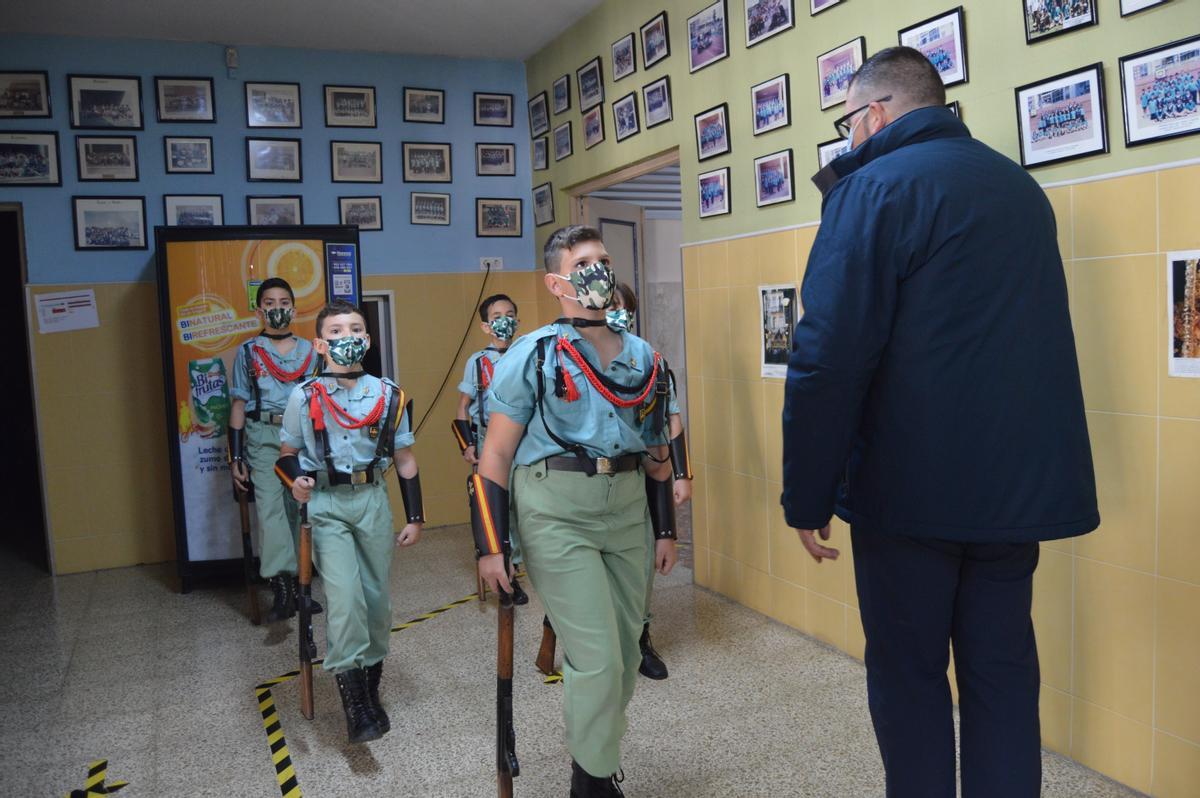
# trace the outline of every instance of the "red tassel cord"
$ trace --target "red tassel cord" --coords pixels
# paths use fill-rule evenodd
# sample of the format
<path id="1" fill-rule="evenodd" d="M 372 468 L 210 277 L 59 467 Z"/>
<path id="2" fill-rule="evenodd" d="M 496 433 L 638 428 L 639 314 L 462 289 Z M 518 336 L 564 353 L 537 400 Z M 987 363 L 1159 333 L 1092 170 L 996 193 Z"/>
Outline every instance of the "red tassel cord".
<path id="1" fill-rule="evenodd" d="M 313 358 L 313 354 L 311 350 L 301 366 L 295 371 L 284 371 L 263 347 L 257 345 L 252 348 L 257 356 L 254 363 L 257 376 L 262 376 L 264 371 L 280 382 L 289 383 L 298 381 L 306 374 Z"/>
<path id="2" fill-rule="evenodd" d="M 486 389 L 490 386 L 494 372 L 494 365 L 492 361 L 482 354 L 481 356 L 482 387 Z"/>
<path id="3" fill-rule="evenodd" d="M 661 356 L 655 353 L 653 370 L 645 388 L 639 396 L 628 400 L 622 399 L 605 387 L 586 360 L 566 337 L 559 337 L 557 348 L 561 359 L 563 351 L 572 359 L 581 370 L 588 381 L 606 400 L 615 406 L 623 408 L 631 408 L 642 404 L 649 396 L 655 387 L 660 366 Z M 567 369 L 561 369 L 566 390 L 566 401 L 576 401 L 580 395 L 577 387 Z"/>
<path id="4" fill-rule="evenodd" d="M 336 423 L 344 429 L 358 429 L 376 424 L 382 417 L 385 409 L 385 397 L 381 395 L 372 410 L 361 419 L 356 419 L 330 397 L 324 385 L 319 382 L 313 382 L 309 408 L 309 414 L 312 421 L 314 430 L 320 430 L 325 428 L 323 407 L 328 410 Z"/>

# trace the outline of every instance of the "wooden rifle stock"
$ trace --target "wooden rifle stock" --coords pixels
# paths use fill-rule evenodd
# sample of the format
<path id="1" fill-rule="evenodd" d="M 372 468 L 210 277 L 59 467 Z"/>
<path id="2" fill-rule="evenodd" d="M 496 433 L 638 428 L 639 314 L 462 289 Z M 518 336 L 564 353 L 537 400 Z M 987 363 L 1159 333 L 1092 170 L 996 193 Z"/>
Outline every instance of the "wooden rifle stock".
<path id="1" fill-rule="evenodd" d="M 546 676 L 552 676 L 555 672 L 554 665 L 555 661 L 556 635 L 547 617 L 543 617 L 543 636 L 535 664 L 538 670 Z"/>
<path id="2" fill-rule="evenodd" d="M 513 798 L 513 779 L 519 775 L 519 765 L 515 751 L 515 731 L 512 712 L 512 686 L 514 635 L 514 608 L 511 594 L 499 590 L 497 673 L 497 781 L 499 798 Z M 507 572 L 508 563 L 506 555 L 505 566 Z"/>
<path id="3" fill-rule="evenodd" d="M 299 643 L 301 710 L 303 716 L 310 721 L 314 716 L 314 700 L 312 662 L 316 655 L 312 624 L 311 586 L 312 570 L 312 530 L 308 518 L 308 506 L 305 502 L 301 507 L 300 547 L 298 568 L 299 594 L 296 599 L 299 618 Z"/>
<path id="4" fill-rule="evenodd" d="M 257 592 L 254 586 L 253 559 L 248 491 L 235 486 L 239 504 L 244 579 L 249 603 L 251 622 L 256 626 L 261 625 L 261 614 Z"/>

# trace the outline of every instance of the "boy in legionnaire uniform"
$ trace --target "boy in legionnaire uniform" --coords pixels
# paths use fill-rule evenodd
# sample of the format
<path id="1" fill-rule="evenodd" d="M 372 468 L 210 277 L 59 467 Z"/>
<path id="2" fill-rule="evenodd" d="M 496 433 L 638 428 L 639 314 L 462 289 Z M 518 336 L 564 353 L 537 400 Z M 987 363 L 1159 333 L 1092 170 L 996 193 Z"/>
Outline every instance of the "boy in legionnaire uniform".
<path id="1" fill-rule="evenodd" d="M 294 387 L 314 371 L 313 347 L 308 341 L 296 338 L 289 327 L 294 317 L 294 294 L 288 282 L 275 276 L 260 283 L 255 296 L 256 312 L 265 329 L 238 348 L 231 375 L 232 406 L 229 427 L 229 455 L 233 479 L 241 491 L 252 488 L 260 532 L 260 575 L 270 582 L 274 603 L 267 615 L 268 622 L 292 618 L 296 611 L 299 512 L 295 501 L 274 475 L 274 464 L 280 453 L 280 433 L 284 408 Z M 314 602 L 314 612 L 322 611 Z"/>
<path id="2" fill-rule="evenodd" d="M 519 323 L 517 305 L 506 294 L 495 294 L 484 299 L 479 308 L 480 330 L 491 338 L 491 345 L 475 353 L 468 359 L 463 378 L 459 385 L 460 400 L 453 426 L 455 437 L 463 457 L 475 469 L 479 463 L 478 456 L 482 450 L 488 423 L 486 393 L 491 383 L 495 365 L 511 345 Z M 511 581 L 514 603 L 520 605 L 528 604 L 528 596 L 514 577 Z M 519 548 L 514 537 L 514 549 L 512 559 L 514 565 L 520 563 Z"/>
<path id="3" fill-rule="evenodd" d="M 667 366 L 643 339 L 608 328 L 605 317 L 616 283 L 599 231 L 577 224 L 552 233 L 544 248 L 545 286 L 560 302 L 564 317 L 518 340 L 496 366 L 488 397 L 490 408 L 488 439 L 477 473 L 471 477 L 472 522 L 481 576 L 492 589 L 510 591 L 506 560 L 511 497 L 529 577 L 539 594 L 564 651 L 564 715 L 568 748 L 572 753 L 571 797 L 619 796 L 620 742 L 627 725 L 625 710 L 635 689 L 646 591 L 647 523 L 655 530 L 655 564 L 661 574 L 669 573 L 676 561 L 674 515 L 665 413 L 668 402 Z"/>
<path id="4" fill-rule="evenodd" d="M 418 542 L 424 522 L 417 463 L 413 454 L 412 406 L 395 382 L 363 373 L 359 364 L 371 344 L 362 310 L 347 302 L 335 299 L 318 314 L 313 348 L 324 361 L 324 373 L 294 388 L 284 412 L 281 455 L 274 470 L 298 502 L 307 504 L 313 532 L 314 560 L 322 575 L 328 606 L 325 670 L 335 673 L 347 721 L 350 743 L 374 741 L 390 730 L 390 721 L 379 699 L 382 662 L 388 651 L 391 623 L 389 576 L 394 544 L 405 547 Z M 385 473 L 394 461 L 407 518 L 402 532 L 393 538 L 393 523 L 385 485 Z"/>

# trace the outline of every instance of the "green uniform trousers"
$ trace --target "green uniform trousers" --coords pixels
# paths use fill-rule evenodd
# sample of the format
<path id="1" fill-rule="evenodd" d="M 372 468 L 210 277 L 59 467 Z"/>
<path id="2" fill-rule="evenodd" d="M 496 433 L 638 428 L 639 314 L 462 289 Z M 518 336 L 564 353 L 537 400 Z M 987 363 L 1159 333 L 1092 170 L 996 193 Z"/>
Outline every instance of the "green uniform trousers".
<path id="1" fill-rule="evenodd" d="M 282 574 L 296 575 L 297 571 L 297 558 L 299 531 L 299 508 L 288 489 L 284 487 L 274 471 L 274 466 L 280 455 L 280 427 L 247 418 L 245 424 L 245 453 L 255 496 L 255 506 L 260 532 L 260 576 L 267 578 Z"/>
<path id="2" fill-rule="evenodd" d="M 309 503 L 309 517 L 313 531 L 314 560 L 320 571 L 326 594 L 325 610 L 327 646 L 323 668 L 335 673 L 376 664 L 388 654 L 391 623 L 389 584 L 390 566 L 395 545 L 395 536 L 386 488 L 380 476 L 372 485 L 321 487 L 323 480 L 320 476 Z"/>
<path id="3" fill-rule="evenodd" d="M 548 470 L 544 463 L 515 468 L 512 479 L 513 494 L 528 575 L 545 608 L 564 652 L 564 715 L 568 748 L 576 762 L 593 776 L 606 777 L 620 768 L 620 742 L 627 725 L 625 710 L 634 692 L 640 660 L 639 641 L 646 594 L 647 526 L 648 512 L 642 471 L 589 477 L 582 473 Z"/>

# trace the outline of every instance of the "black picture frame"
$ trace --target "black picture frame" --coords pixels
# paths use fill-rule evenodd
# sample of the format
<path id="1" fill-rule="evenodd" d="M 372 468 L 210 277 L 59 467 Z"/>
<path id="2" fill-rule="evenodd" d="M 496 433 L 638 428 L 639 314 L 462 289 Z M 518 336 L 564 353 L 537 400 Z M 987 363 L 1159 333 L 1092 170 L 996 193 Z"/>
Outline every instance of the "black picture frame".
<path id="1" fill-rule="evenodd" d="M 751 9 L 748 5 L 752 0 L 743 0 L 743 14 L 744 28 L 746 35 L 746 44 L 747 50 L 795 27 L 795 15 L 794 0 L 782 0 L 782 6 L 787 9 L 788 23 L 755 36 L 752 32 L 750 15 Z M 753 0 L 757 4 L 760 0 Z"/>
<path id="2" fill-rule="evenodd" d="M 301 88 L 299 83 L 292 82 L 244 81 L 244 93 L 246 117 L 246 127 L 256 129 L 302 129 L 302 105 Z M 278 123 L 254 119 L 256 110 L 252 101 L 252 93 L 257 87 L 294 90 L 294 122 L 287 120 Z"/>
<path id="3" fill-rule="evenodd" d="M 445 124 L 445 91 L 441 89 L 414 87 L 404 86 L 403 91 L 403 119 L 405 123 L 424 124 Z M 438 109 L 437 113 L 429 112 L 415 112 L 410 105 L 411 100 L 417 99 L 417 93 L 438 97 Z"/>
<path id="4" fill-rule="evenodd" d="M 634 136 L 641 132 L 641 127 L 639 97 L 639 92 L 635 90 L 613 102 L 612 105 L 614 137 L 618 143 Z M 632 128 L 622 125 L 622 109 L 630 109 L 625 121 L 632 120 Z"/>
<path id="5" fill-rule="evenodd" d="M 571 82 L 569 74 L 565 74 L 553 81 L 551 93 L 552 98 L 553 114 L 558 115 L 569 111 L 571 107 Z"/>
<path id="6" fill-rule="evenodd" d="M 144 130 L 144 108 L 140 76 L 126 75 L 68 74 L 67 79 L 70 104 L 70 128 L 81 130 L 110 130 L 115 131 Z M 137 107 L 135 115 L 132 109 L 128 112 L 131 124 L 98 124 L 93 120 L 105 117 L 91 114 L 87 118 L 94 121 L 90 124 L 85 123 L 82 106 L 82 92 L 86 91 L 99 92 L 103 91 L 114 92 L 118 90 L 118 84 L 114 83 L 112 87 L 106 89 L 100 82 L 125 82 L 125 87 L 119 89 L 126 95 L 133 89 Z M 84 86 L 88 81 L 92 83 L 91 87 Z M 76 94 L 77 89 L 81 93 L 78 98 Z M 132 123 L 136 116 L 136 124 Z"/>
<path id="7" fill-rule="evenodd" d="M 382 199 L 381 195 L 371 195 L 367 196 L 338 196 L 338 216 L 340 224 L 357 227 L 360 232 L 382 231 L 384 227 L 383 222 Z M 348 209 L 345 203 L 357 200 L 373 201 L 376 211 L 377 224 L 372 226 L 364 226 L 354 221 L 350 220 L 347 214 Z"/>
<path id="8" fill-rule="evenodd" d="M 324 84 L 322 93 L 324 105 L 324 115 L 325 127 L 331 128 L 374 129 L 378 127 L 378 112 L 376 87 L 365 85 Z M 359 122 L 350 121 L 340 117 L 335 107 L 331 107 L 331 95 L 339 92 L 350 94 L 359 94 L 370 99 L 365 103 L 367 110 L 367 120 Z"/>
<path id="9" fill-rule="evenodd" d="M 645 70 L 665 59 L 670 57 L 670 42 L 668 18 L 667 11 L 662 10 L 639 28 L 639 36 L 642 47 L 643 69 Z M 647 41 L 647 35 L 653 35 L 656 31 L 660 31 L 663 39 L 661 52 L 656 43 Z"/>
<path id="10" fill-rule="evenodd" d="M 533 171 L 542 171 L 548 169 L 549 157 L 549 136 L 542 136 L 532 141 L 531 150 L 531 162 Z"/>
<path id="11" fill-rule="evenodd" d="M 515 153 L 515 144 L 504 142 L 476 142 L 475 147 L 475 175 L 483 177 L 510 177 L 515 175 L 516 162 Z M 507 154 L 507 167 L 505 171 L 485 171 L 482 160 L 484 150 L 488 148 L 503 149 Z"/>
<path id="12" fill-rule="evenodd" d="M 688 61 L 689 73 L 693 74 L 728 58 L 730 53 L 728 14 L 728 8 L 726 0 L 715 0 L 704 7 L 688 18 L 685 26 L 688 36 Z M 693 31 L 693 23 L 706 13 L 719 7 L 721 11 L 723 50 L 721 54 L 698 63 L 697 54 L 695 47 L 696 40 Z M 703 52 L 709 48 L 705 46 L 699 52 Z"/>
<path id="13" fill-rule="evenodd" d="M 535 227 L 539 227 L 551 224 L 555 221 L 554 199 L 552 185 L 549 181 L 534 187 L 532 191 L 534 221 Z M 539 192 L 543 192 L 548 198 L 549 204 L 549 219 L 539 220 L 538 204 L 538 198 Z"/>
<path id="14" fill-rule="evenodd" d="M 810 17 L 818 15 L 835 7 L 841 4 L 845 0 L 809 0 L 810 10 Z M 816 7 L 819 1 L 821 3 L 820 7 Z"/>
<path id="15" fill-rule="evenodd" d="M 637 72 L 637 51 L 635 34 L 630 32 L 612 43 L 610 47 L 611 53 L 610 57 L 614 83 L 632 75 Z M 618 75 L 618 64 L 624 58 L 618 51 L 619 47 L 623 50 L 627 42 L 629 52 L 629 64 Z"/>
<path id="16" fill-rule="evenodd" d="M 857 47 L 854 69 L 850 70 L 850 76 L 865 62 L 866 44 L 865 37 L 859 36 L 843 44 L 826 51 L 817 56 L 818 88 L 819 107 L 823 111 L 839 106 L 845 102 L 845 92 L 841 93 L 841 98 L 832 100 L 827 103 L 824 91 L 824 84 L 825 76 L 822 69 L 822 61 L 832 55 L 848 48 Z M 847 75 L 847 84 L 850 79 Z"/>
<path id="17" fill-rule="evenodd" d="M 291 225 L 303 225 L 303 197 L 299 195 L 246 195 L 247 225 L 253 227 L 273 227 Z M 293 222 L 287 222 L 286 225 L 263 224 L 255 222 L 254 205 L 254 200 L 283 200 L 294 201 L 297 213 L 297 219 Z"/>
<path id="18" fill-rule="evenodd" d="M 213 78 L 205 76 L 154 76 L 156 111 L 156 119 L 161 124 L 216 124 L 215 88 Z M 206 110 L 192 113 L 184 111 L 173 111 L 167 108 L 168 102 L 164 95 L 164 90 L 172 83 L 200 84 L 205 87 L 204 92 Z"/>
<path id="19" fill-rule="evenodd" d="M 1098 25 L 1098 0 L 1085 0 L 1089 6 L 1089 18 L 1085 21 L 1074 23 L 1072 25 L 1048 32 L 1036 33 L 1031 28 L 1032 22 L 1029 5 L 1030 0 L 1022 0 L 1022 15 L 1025 34 L 1026 44 L 1031 45 L 1054 38 L 1058 36 L 1075 32 Z"/>
<path id="20" fill-rule="evenodd" d="M 332 183 L 369 183 L 376 184 L 383 183 L 383 168 L 382 141 L 336 140 L 330 140 L 330 175 Z M 339 148 L 347 146 L 369 148 L 375 155 L 376 168 L 374 175 L 367 177 L 348 177 L 341 173 L 338 162 Z"/>
<path id="21" fill-rule="evenodd" d="M 579 106 L 581 114 L 588 111 L 604 102 L 605 91 L 602 68 L 602 60 L 601 56 L 596 56 L 576 70 L 577 89 L 579 97 Z M 595 92 L 585 93 L 583 81 L 585 74 L 594 72 L 597 88 Z"/>
<path id="22" fill-rule="evenodd" d="M 166 174 L 214 174 L 214 161 L 215 157 L 213 137 L 209 136 L 163 136 L 164 168 Z M 208 158 L 206 168 L 197 169 L 181 167 L 173 162 L 171 147 L 174 142 L 205 141 L 207 145 Z"/>
<path id="23" fill-rule="evenodd" d="M 752 125 L 752 133 L 755 137 L 773 131 L 791 126 L 791 108 L 790 73 L 784 73 L 754 85 L 750 89 L 751 93 L 752 111 L 751 119 Z M 782 121 L 770 121 L 760 124 L 759 117 L 759 92 L 774 86 L 781 86 L 780 95 L 782 99 L 783 112 Z"/>
<path id="24" fill-rule="evenodd" d="M 732 189 L 730 175 L 730 166 L 725 166 L 697 174 L 698 208 L 699 219 L 705 219 L 730 214 L 732 210 Z M 705 179 L 718 177 L 723 187 L 723 210 L 705 210 L 704 203 Z"/>
<path id="25" fill-rule="evenodd" d="M 1171 0 L 1151 0 L 1147 5 L 1140 5 L 1127 11 L 1127 4 L 1126 0 L 1119 0 L 1120 17 L 1124 18 L 1159 7 Z"/>
<path id="26" fill-rule="evenodd" d="M 644 112 L 644 126 L 647 130 L 673 120 L 673 98 L 669 75 L 665 75 L 641 87 L 642 89 Z M 664 88 L 668 108 L 667 116 L 653 121 L 651 120 L 650 93 L 660 85 Z"/>
<path id="27" fill-rule="evenodd" d="M 941 76 L 945 87 L 949 87 L 969 82 L 969 59 L 967 43 L 964 6 L 959 6 L 901 29 L 897 33 L 899 45 L 909 46 L 919 50 L 927 57 Z M 905 35 L 923 28 L 928 28 L 945 20 L 952 20 L 957 34 L 954 39 L 958 45 L 958 50 L 961 54 L 960 69 L 948 73 L 941 68 L 947 61 L 938 62 L 931 54 L 923 49 L 920 42 L 905 42 Z M 953 56 L 949 56 L 949 63 L 953 62 Z"/>
<path id="28" fill-rule="evenodd" d="M 476 211 L 476 238 L 520 238 L 523 234 L 523 202 L 521 198 L 498 197 L 477 197 L 475 205 Z M 494 233 L 485 231 L 482 219 L 487 203 L 498 203 L 515 204 L 515 212 L 516 230 Z"/>
<path id="29" fill-rule="evenodd" d="M 962 119 L 962 115 L 961 104 L 959 100 L 954 100 L 946 103 L 945 107 L 953 113 L 957 118 Z"/>
<path id="30" fill-rule="evenodd" d="M 426 192 L 410 192 L 410 224 L 415 225 L 446 226 L 451 225 L 451 197 L 450 193 Z M 444 201 L 445 211 L 444 221 L 440 218 L 436 220 L 418 220 L 417 215 L 417 201 L 421 198 L 436 198 Z"/>
<path id="31" fill-rule="evenodd" d="M 44 178 L 40 174 L 40 169 L 32 174 L 23 175 L 0 173 L 0 186 L 16 188 L 57 187 L 62 186 L 61 158 L 57 131 L 1 130 L 0 135 L 0 153 L 7 146 L 14 154 L 20 150 L 27 160 L 30 155 L 43 159 L 49 168 Z M 46 147 L 47 151 L 44 158 L 24 148 L 37 148 Z"/>
<path id="32" fill-rule="evenodd" d="M 298 138 L 287 138 L 248 136 L 244 138 L 246 143 L 246 178 L 248 182 L 290 182 L 297 183 L 302 182 L 303 173 L 302 150 L 302 140 Z M 282 144 L 295 145 L 295 177 L 281 177 L 255 176 L 255 169 L 251 152 L 255 143 Z M 282 172 L 283 170 L 271 170 Z"/>
<path id="33" fill-rule="evenodd" d="M 477 92 L 473 93 L 474 122 L 475 126 L 514 127 L 514 111 L 513 107 L 514 97 L 512 93 L 484 92 Z M 506 108 L 505 116 L 498 121 L 485 119 L 481 114 L 481 101 L 500 99 Z"/>
<path id="34" fill-rule="evenodd" d="M 20 95 L 13 95 L 0 109 L 0 119 L 25 119 L 48 118 L 52 117 L 50 80 L 47 70 L 0 70 L 0 92 L 7 94 L 12 91 L 12 84 L 18 82 L 23 83 L 33 79 L 37 84 L 36 91 L 39 101 L 38 105 L 24 109 L 17 106 L 27 103 L 17 99 L 22 95 L 27 95 L 32 88 L 28 86 L 20 86 L 17 90 Z"/>
<path id="35" fill-rule="evenodd" d="M 846 139 L 840 137 L 817 143 L 816 148 L 818 170 L 823 168 L 834 159 L 850 149 L 850 142 Z M 831 156 L 827 154 L 831 152 L 835 153 Z"/>
<path id="36" fill-rule="evenodd" d="M 582 115 L 581 122 L 581 128 L 583 129 L 585 152 L 605 141 L 604 109 L 602 105 L 595 107 Z M 598 128 L 598 133 L 596 137 L 589 136 L 588 131 L 589 123 L 593 121 L 597 122 Z"/>
<path id="37" fill-rule="evenodd" d="M 694 115 L 694 129 L 696 137 L 697 155 L 697 161 L 701 162 L 733 152 L 728 119 L 728 103 L 721 103 L 698 113 Z M 702 121 L 713 116 L 720 116 L 721 133 L 719 140 L 724 142 L 723 146 L 719 145 L 705 155 L 703 144 L 703 137 L 705 132 L 701 127 Z"/>
<path id="38" fill-rule="evenodd" d="M 452 145 L 447 142 L 422 142 L 404 141 L 402 145 L 402 182 L 409 183 L 453 183 L 452 157 Z M 431 178 L 426 175 L 419 175 L 411 170 L 410 151 L 414 147 L 437 148 L 444 152 L 445 173 L 443 177 L 439 172 L 437 177 Z"/>
<path id="39" fill-rule="evenodd" d="M 569 120 L 554 128 L 553 133 L 552 142 L 554 150 L 553 154 L 553 158 L 555 162 L 561 161 L 573 155 L 573 141 L 572 122 Z M 566 148 L 565 152 L 561 151 L 559 145 L 560 137 L 558 132 L 565 129 L 566 133 Z"/>
<path id="40" fill-rule="evenodd" d="M 79 182 L 138 182 L 140 174 L 137 147 L 137 137 L 124 135 L 116 136 L 85 135 L 76 135 L 76 156 L 77 178 Z M 83 152 L 90 142 L 94 144 L 99 144 L 106 140 L 113 142 L 119 142 L 119 146 L 130 155 L 131 175 L 121 177 L 113 176 L 117 172 L 113 172 L 100 176 L 89 176 L 85 170 L 83 159 Z"/>
<path id="41" fill-rule="evenodd" d="M 75 251 L 148 250 L 148 234 L 145 201 L 145 195 L 118 196 L 72 195 L 72 210 Z M 89 245 L 80 242 L 80 202 L 98 202 L 111 203 L 115 202 L 136 203 L 140 218 L 141 245 Z M 105 212 L 115 212 L 115 209 L 109 209 Z M 133 209 L 124 209 L 128 212 Z M 85 229 L 84 236 L 88 235 Z"/>
<path id="42" fill-rule="evenodd" d="M 774 152 L 755 158 L 753 166 L 756 204 L 757 209 L 794 201 L 795 197 L 795 169 L 793 151 L 790 147 L 782 150 Z M 786 157 L 787 169 L 786 179 L 788 188 L 786 196 L 764 200 L 762 178 L 759 166 L 773 158 Z"/>
<path id="43" fill-rule="evenodd" d="M 164 225 L 172 227 L 207 226 L 218 226 L 224 224 L 224 210 L 223 195 L 217 194 L 202 195 L 194 194 L 183 195 L 175 194 L 163 194 L 163 215 Z M 220 220 L 214 220 L 214 225 L 187 225 L 176 223 L 172 225 L 172 216 L 170 206 L 170 200 L 189 199 L 187 198 L 206 199 L 211 200 L 215 199 L 220 216 Z"/>
<path id="44" fill-rule="evenodd" d="M 1122 113 L 1124 132 L 1124 139 L 1126 147 L 1140 146 L 1200 134 L 1200 112 L 1194 111 L 1190 119 L 1184 118 L 1192 125 L 1190 129 L 1183 125 L 1164 134 L 1140 136 L 1135 137 L 1130 114 L 1136 114 L 1143 110 L 1136 96 L 1137 88 L 1136 78 L 1130 86 L 1130 62 L 1143 61 L 1155 55 L 1191 45 L 1195 45 L 1195 50 L 1200 51 L 1200 35 L 1195 35 L 1119 57 L 1118 64 L 1121 82 Z"/>
<path id="45" fill-rule="evenodd" d="M 1017 87 L 1013 90 L 1016 109 L 1018 134 L 1020 149 L 1020 164 L 1027 169 L 1038 168 L 1108 153 L 1110 149 L 1107 127 L 1107 117 L 1103 62 L 1098 62 L 1071 70 Z M 1032 161 L 1028 151 L 1032 143 L 1026 141 L 1023 122 L 1023 114 L 1028 116 L 1028 109 L 1022 107 L 1023 94 L 1037 93 L 1037 89 L 1058 82 L 1075 78 L 1080 78 L 1090 73 L 1096 73 L 1096 96 L 1092 103 L 1099 112 L 1099 128 L 1101 143 L 1098 148 L 1074 152 L 1061 156 Z M 1082 81 L 1072 79 L 1068 86 L 1075 87 Z"/>
<path id="46" fill-rule="evenodd" d="M 550 120 L 549 99 L 546 91 L 541 91 L 527 102 L 531 138 L 542 136 L 550 131 Z M 540 115 L 538 110 L 540 107 Z"/>

